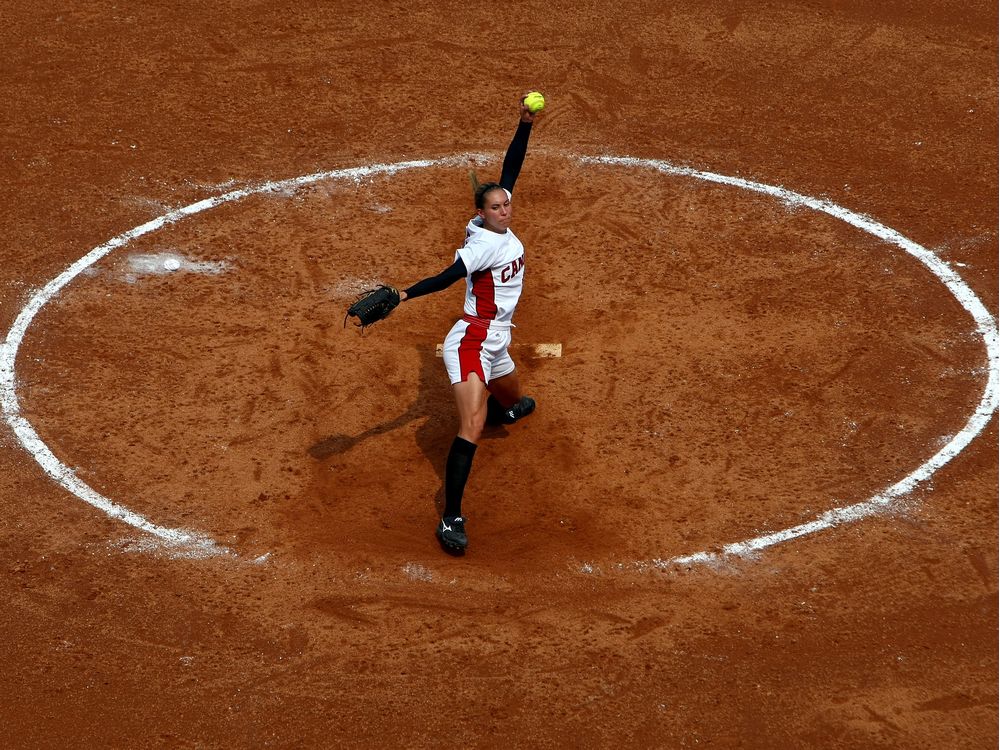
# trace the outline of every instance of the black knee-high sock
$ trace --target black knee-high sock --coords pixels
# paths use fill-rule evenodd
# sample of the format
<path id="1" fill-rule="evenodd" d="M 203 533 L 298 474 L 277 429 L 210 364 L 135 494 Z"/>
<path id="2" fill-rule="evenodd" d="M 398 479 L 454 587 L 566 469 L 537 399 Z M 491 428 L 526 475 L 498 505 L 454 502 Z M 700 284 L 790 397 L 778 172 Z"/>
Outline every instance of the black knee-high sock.
<path id="1" fill-rule="evenodd" d="M 445 478 L 445 507 L 444 516 L 448 517 L 461 516 L 461 504 L 465 486 L 470 472 L 473 459 L 477 445 L 457 436 L 453 442 L 447 458 Z"/>

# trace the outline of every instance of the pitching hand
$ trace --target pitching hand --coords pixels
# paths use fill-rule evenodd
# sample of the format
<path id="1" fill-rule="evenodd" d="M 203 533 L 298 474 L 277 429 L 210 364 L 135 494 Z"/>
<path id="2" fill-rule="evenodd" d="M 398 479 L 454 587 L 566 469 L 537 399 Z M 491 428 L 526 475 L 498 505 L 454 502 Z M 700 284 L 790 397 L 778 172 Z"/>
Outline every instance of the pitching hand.
<path id="1" fill-rule="evenodd" d="M 535 113 L 532 113 L 525 104 L 525 98 L 529 92 L 526 92 L 519 101 L 521 110 L 520 117 L 521 122 L 534 122 L 536 118 L 542 114 L 542 109 Z"/>

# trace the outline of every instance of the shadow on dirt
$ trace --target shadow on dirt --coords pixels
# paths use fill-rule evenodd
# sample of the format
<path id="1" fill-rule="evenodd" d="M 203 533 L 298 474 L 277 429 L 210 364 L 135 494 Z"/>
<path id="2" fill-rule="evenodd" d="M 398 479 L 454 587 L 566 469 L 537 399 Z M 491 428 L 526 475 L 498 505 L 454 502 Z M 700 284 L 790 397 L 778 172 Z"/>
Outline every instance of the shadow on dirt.
<path id="1" fill-rule="evenodd" d="M 332 434 L 319 440 L 306 451 L 311 457 L 320 461 L 346 453 L 365 440 L 399 429 L 417 420 L 423 420 L 416 432 L 416 442 L 421 451 L 432 465 L 440 481 L 440 485 L 434 497 L 436 513 L 440 515 L 444 508 L 444 471 L 447 454 L 456 433 L 458 418 L 443 362 L 436 354 L 434 346 L 420 346 L 420 365 L 417 397 L 406 410 L 391 420 L 374 426 L 357 435 Z M 485 428 L 482 440 L 505 439 L 509 434 L 503 426 Z"/>

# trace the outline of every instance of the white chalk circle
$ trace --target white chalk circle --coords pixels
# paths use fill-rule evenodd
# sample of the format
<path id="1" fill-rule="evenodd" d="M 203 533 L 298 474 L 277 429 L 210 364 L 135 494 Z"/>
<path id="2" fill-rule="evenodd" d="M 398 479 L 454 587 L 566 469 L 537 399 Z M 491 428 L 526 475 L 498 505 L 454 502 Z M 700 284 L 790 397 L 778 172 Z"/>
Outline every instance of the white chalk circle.
<path id="1" fill-rule="evenodd" d="M 886 489 L 862 502 L 829 510 L 808 523 L 723 546 L 720 552 L 698 552 L 628 565 L 664 569 L 714 562 L 728 556 L 747 556 L 774 545 L 889 510 L 899 498 L 912 491 L 960 453 L 986 426 L 997 408 L 1000 354 L 995 320 L 977 296 L 953 270 L 933 252 L 872 219 L 829 202 L 778 187 L 734 177 L 676 166 L 664 161 L 626 157 L 555 154 L 585 164 L 653 169 L 663 174 L 730 186 L 773 197 L 789 206 L 799 206 L 830 215 L 907 252 L 929 269 L 973 318 L 978 335 L 982 337 L 988 360 L 988 378 L 984 393 L 965 426 L 921 466 Z M 177 209 L 115 237 L 87 253 L 33 295 L 19 313 L 0 348 L 0 407 L 16 438 L 52 479 L 83 501 L 107 514 L 152 536 L 171 555 L 197 557 L 237 554 L 204 533 L 161 526 L 105 497 L 75 476 L 73 470 L 54 455 L 21 412 L 16 392 L 15 358 L 25 335 L 35 315 L 81 272 L 132 240 L 209 209 L 256 194 L 293 192 L 302 187 L 327 180 L 356 180 L 421 168 L 467 165 L 471 161 L 495 160 L 495 155 L 465 154 L 432 160 L 418 160 L 327 171 L 227 192 Z"/>

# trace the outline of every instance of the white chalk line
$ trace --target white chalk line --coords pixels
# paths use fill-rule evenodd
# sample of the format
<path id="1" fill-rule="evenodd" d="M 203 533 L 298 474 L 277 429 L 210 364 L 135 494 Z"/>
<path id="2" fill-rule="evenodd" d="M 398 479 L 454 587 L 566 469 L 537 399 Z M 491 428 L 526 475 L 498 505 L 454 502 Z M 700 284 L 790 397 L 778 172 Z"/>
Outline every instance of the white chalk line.
<path id="1" fill-rule="evenodd" d="M 961 452 L 981 432 L 997 407 L 997 383 L 1000 361 L 995 320 L 975 294 L 949 266 L 929 250 L 880 223 L 828 201 L 813 198 L 782 188 L 739 178 L 677 166 L 664 161 L 629 157 L 560 155 L 587 164 L 648 168 L 664 173 L 735 187 L 771 196 L 793 206 L 802 206 L 828 214 L 898 247 L 917 258 L 941 280 L 973 318 L 984 341 L 989 361 L 989 376 L 985 392 L 970 420 L 938 453 L 900 481 L 866 501 L 825 512 L 811 522 L 724 546 L 720 552 L 701 552 L 670 558 L 629 564 L 634 567 L 666 569 L 715 562 L 729 556 L 745 556 L 780 543 L 857 520 L 890 509 L 896 499 L 908 493 Z M 0 398 L 5 418 L 20 442 L 51 478 L 77 497 L 113 517 L 159 539 L 171 554 L 200 557 L 222 554 L 236 556 L 235 552 L 201 533 L 158 525 L 101 495 L 76 477 L 73 470 L 60 461 L 21 414 L 16 392 L 15 359 L 25 333 L 37 313 L 81 272 L 114 250 L 139 237 L 206 210 L 256 194 L 287 192 L 321 181 L 335 179 L 359 180 L 378 175 L 391 175 L 404 170 L 465 164 L 471 160 L 488 161 L 491 155 L 465 154 L 437 159 L 416 160 L 321 172 L 232 191 L 179 208 L 118 236 L 92 250 L 33 295 L 19 315 L 0 348 Z"/>
<path id="2" fill-rule="evenodd" d="M 722 562 L 726 557 L 746 557 L 772 546 L 890 510 L 898 499 L 906 495 L 928 480 L 936 471 L 956 457 L 988 424 L 998 405 L 998 378 L 1000 374 L 1000 350 L 995 319 L 978 297 L 950 266 L 930 250 L 877 221 L 828 201 L 809 197 L 784 188 L 724 175 L 676 166 L 664 161 L 626 157 L 581 157 L 579 161 L 613 166 L 651 168 L 666 174 L 689 177 L 713 183 L 735 187 L 771 196 L 791 206 L 801 206 L 827 214 L 899 248 L 916 258 L 940 280 L 975 321 L 977 333 L 982 337 L 988 358 L 988 381 L 979 403 L 965 426 L 933 456 L 904 478 L 869 499 L 855 504 L 826 511 L 810 522 L 724 546 L 719 552 L 703 551 L 667 559 L 654 559 L 648 564 L 665 571 L 681 566 Z M 645 563 L 633 563 L 632 566 L 644 567 Z"/>
<path id="3" fill-rule="evenodd" d="M 324 180 L 337 179 L 361 180 L 374 175 L 389 175 L 405 170 L 488 158 L 481 155 L 471 154 L 435 160 L 417 160 L 321 172 L 281 181 L 274 181 L 232 191 L 179 208 L 114 237 L 86 254 L 32 295 L 17 317 L 0 348 L 0 401 L 5 419 L 19 441 L 50 478 L 80 499 L 108 515 L 158 539 L 164 551 L 172 556 L 201 558 L 220 555 L 237 556 L 234 551 L 203 533 L 160 525 L 102 495 L 77 477 L 74 471 L 56 456 L 22 414 L 16 392 L 15 364 L 18 351 L 30 325 L 40 310 L 77 276 L 115 250 L 140 237 L 203 211 L 256 194 L 275 193 L 291 190 Z"/>

